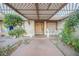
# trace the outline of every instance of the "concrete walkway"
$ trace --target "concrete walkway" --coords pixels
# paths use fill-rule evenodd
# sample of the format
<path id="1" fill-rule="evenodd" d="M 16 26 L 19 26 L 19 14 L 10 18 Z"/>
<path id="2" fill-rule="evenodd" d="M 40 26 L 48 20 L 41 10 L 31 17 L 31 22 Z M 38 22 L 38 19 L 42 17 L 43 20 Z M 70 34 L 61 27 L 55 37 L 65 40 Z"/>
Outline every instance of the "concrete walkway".
<path id="1" fill-rule="evenodd" d="M 57 49 L 55 45 L 54 45 L 46 38 L 37 38 L 33 39 L 28 45 L 22 44 L 14 53 L 13 52 L 11 56 L 63 56 L 63 54 Z"/>

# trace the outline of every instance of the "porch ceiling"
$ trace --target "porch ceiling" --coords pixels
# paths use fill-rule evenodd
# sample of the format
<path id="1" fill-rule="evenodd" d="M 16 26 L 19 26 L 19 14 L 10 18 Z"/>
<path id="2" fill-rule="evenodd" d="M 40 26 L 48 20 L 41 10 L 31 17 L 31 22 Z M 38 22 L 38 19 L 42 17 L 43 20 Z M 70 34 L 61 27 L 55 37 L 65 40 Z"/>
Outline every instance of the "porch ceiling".
<path id="1" fill-rule="evenodd" d="M 48 20 L 53 16 L 61 9 L 67 4 L 65 3 L 4 3 L 7 5 L 12 8 L 20 14 L 28 19 L 33 20 Z"/>

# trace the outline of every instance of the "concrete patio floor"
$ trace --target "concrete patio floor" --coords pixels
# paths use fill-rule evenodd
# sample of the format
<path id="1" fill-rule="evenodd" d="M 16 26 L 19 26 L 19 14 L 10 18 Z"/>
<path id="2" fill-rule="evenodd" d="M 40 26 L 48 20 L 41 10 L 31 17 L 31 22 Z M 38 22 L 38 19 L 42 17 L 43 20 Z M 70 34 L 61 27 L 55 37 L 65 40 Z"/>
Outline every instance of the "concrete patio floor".
<path id="1" fill-rule="evenodd" d="M 47 38 L 42 37 L 40 38 L 36 38 L 31 41 L 28 45 L 22 44 L 16 51 L 11 54 L 11 56 L 63 56 L 63 55 L 58 48 L 47 39 Z"/>

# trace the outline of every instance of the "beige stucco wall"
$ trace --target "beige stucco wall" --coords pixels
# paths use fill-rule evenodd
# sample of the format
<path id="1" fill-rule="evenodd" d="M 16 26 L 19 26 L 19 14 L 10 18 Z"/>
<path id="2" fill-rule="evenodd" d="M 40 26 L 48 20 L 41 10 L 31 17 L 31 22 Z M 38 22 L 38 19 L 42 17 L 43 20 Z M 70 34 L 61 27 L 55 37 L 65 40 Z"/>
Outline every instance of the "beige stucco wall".
<path id="1" fill-rule="evenodd" d="M 50 36 L 51 35 L 55 35 L 54 34 L 56 31 L 56 22 L 51 22 L 47 23 L 47 28 L 49 31 Z"/>
<path id="2" fill-rule="evenodd" d="M 2 22 L 0 22 L 0 32 L 1 34 L 2 26 Z"/>
<path id="3" fill-rule="evenodd" d="M 64 26 L 65 20 L 60 21 L 58 23 L 58 27 L 56 28 L 58 28 L 57 32 L 59 33 L 63 30 Z"/>
<path id="4" fill-rule="evenodd" d="M 0 15 L 0 33 L 2 29 L 2 23 L 3 25 L 2 21 L 4 17 L 4 16 L 1 12 Z"/>
<path id="5" fill-rule="evenodd" d="M 35 29 L 34 25 L 34 21 L 30 20 L 30 25 L 27 20 L 26 22 L 25 20 L 24 27 L 27 33 L 26 36 L 34 36 L 35 35 L 35 31 L 34 27 Z"/>
<path id="6" fill-rule="evenodd" d="M 48 35 L 53 35 L 53 34 L 56 30 L 56 22 L 49 22 L 49 23 L 45 21 L 44 22 L 44 35 L 50 34 Z"/>

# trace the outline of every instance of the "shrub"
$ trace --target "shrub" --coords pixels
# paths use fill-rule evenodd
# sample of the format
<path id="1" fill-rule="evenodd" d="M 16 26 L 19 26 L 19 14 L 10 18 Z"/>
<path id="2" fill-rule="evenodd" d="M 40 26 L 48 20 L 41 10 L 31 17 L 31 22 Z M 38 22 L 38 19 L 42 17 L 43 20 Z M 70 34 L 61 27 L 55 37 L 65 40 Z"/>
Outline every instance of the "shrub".
<path id="1" fill-rule="evenodd" d="M 16 38 L 21 36 L 26 33 L 24 29 L 20 28 L 15 28 L 15 29 L 8 32 L 9 35 L 14 37 L 15 35 L 16 37 Z"/>
<path id="2" fill-rule="evenodd" d="M 8 55 L 12 54 L 13 50 L 14 51 L 21 45 L 22 41 L 21 40 L 12 45 L 8 45 L 8 46 L 0 48 L 0 56 L 10 56 Z"/>
<path id="3" fill-rule="evenodd" d="M 23 30 L 22 26 L 24 22 L 22 18 L 21 17 L 14 14 L 5 14 L 5 17 L 3 21 L 6 27 L 9 28 L 9 32 L 7 33 L 11 36 L 14 36 L 19 37 L 25 33 L 26 33 L 24 29 Z M 18 25 L 19 28 L 17 28 Z"/>
<path id="4" fill-rule="evenodd" d="M 21 26 L 23 23 L 23 21 L 21 17 L 14 14 L 5 14 L 5 18 L 3 19 L 3 23 L 4 22 L 6 27 L 13 26 L 17 26 L 17 25 Z"/>
<path id="5" fill-rule="evenodd" d="M 79 39 L 74 37 L 73 35 L 75 31 L 75 29 L 77 26 L 78 24 L 79 26 L 79 11 L 77 10 L 78 11 L 74 11 L 66 20 L 64 26 L 64 28 L 61 34 L 62 36 L 63 41 L 67 44 L 73 47 L 75 47 L 73 48 L 77 51 L 79 51 Z"/>
<path id="6" fill-rule="evenodd" d="M 0 48 L 0 56 L 6 56 L 11 54 L 14 49 L 14 47 L 9 45 L 6 47 Z"/>

